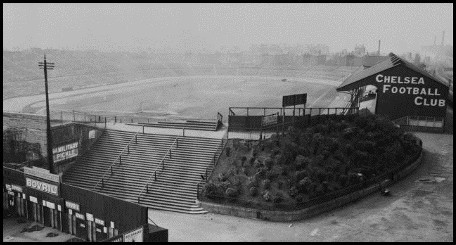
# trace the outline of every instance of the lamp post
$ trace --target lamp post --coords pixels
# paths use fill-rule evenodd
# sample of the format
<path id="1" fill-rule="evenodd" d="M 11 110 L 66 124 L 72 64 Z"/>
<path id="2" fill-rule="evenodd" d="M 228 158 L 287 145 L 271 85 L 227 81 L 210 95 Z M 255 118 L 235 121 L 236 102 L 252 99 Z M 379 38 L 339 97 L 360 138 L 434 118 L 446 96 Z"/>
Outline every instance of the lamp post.
<path id="1" fill-rule="evenodd" d="M 48 159 L 49 169 L 50 173 L 54 173 L 53 159 L 52 146 L 52 139 L 51 128 L 50 119 L 49 102 L 48 89 L 47 74 L 47 70 L 52 70 L 54 67 L 54 63 L 50 63 L 46 61 L 46 57 L 44 54 L 44 62 L 39 62 L 39 67 L 44 70 L 45 84 L 46 104 L 47 124 L 47 149 Z"/>

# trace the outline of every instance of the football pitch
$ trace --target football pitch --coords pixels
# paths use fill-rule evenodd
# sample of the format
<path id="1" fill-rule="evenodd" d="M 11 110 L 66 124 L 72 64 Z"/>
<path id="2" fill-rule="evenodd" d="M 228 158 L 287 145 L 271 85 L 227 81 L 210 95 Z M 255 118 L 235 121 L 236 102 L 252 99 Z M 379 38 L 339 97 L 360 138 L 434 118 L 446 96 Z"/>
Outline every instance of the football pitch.
<path id="1" fill-rule="evenodd" d="M 286 95 L 304 93 L 308 93 L 307 107 L 319 107 L 342 106 L 345 96 L 336 92 L 335 87 L 341 82 L 329 80 L 310 78 L 290 78 L 283 80 L 279 77 L 239 76 L 189 76 L 187 77 L 176 77 L 156 78 L 119 84 L 102 86 L 66 92 L 50 93 L 50 105 L 51 111 L 77 111 L 100 115 L 121 115 L 134 114 L 152 118 L 165 119 L 215 119 L 218 111 L 227 116 L 229 107 L 282 107 L 282 96 Z M 37 95 L 7 99 L 3 101 L 4 111 L 45 114 L 45 95 Z"/>

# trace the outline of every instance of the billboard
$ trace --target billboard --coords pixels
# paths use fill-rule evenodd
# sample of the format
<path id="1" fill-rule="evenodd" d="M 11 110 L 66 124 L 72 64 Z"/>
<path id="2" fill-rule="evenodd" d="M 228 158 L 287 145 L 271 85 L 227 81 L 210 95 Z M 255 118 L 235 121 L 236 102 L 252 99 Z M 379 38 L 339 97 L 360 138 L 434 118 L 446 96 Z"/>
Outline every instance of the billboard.
<path id="1" fill-rule="evenodd" d="M 278 117 L 279 113 L 276 113 L 262 117 L 262 126 L 265 126 L 274 125 L 278 123 Z"/>
<path id="2" fill-rule="evenodd" d="M 33 189 L 39 190 L 39 191 L 54 195 L 59 196 L 59 191 L 58 185 L 56 185 L 33 179 L 27 178 L 26 179 L 26 186 Z"/>
<path id="3" fill-rule="evenodd" d="M 446 100 L 448 97 L 448 87 L 422 74 L 402 66 L 399 66 L 377 73 L 370 78 L 371 83 L 377 87 L 377 103 L 376 114 L 383 115 L 388 115 L 391 120 L 402 117 L 407 116 L 445 117 L 447 104 Z"/>
<path id="4" fill-rule="evenodd" d="M 62 146 L 54 148 L 53 149 L 53 158 L 55 163 L 78 156 L 78 142 L 76 142 Z"/>
<path id="5" fill-rule="evenodd" d="M 297 105 L 306 104 L 307 100 L 307 93 L 303 93 L 305 94 L 298 94 L 283 96 L 282 107 L 291 106 Z"/>

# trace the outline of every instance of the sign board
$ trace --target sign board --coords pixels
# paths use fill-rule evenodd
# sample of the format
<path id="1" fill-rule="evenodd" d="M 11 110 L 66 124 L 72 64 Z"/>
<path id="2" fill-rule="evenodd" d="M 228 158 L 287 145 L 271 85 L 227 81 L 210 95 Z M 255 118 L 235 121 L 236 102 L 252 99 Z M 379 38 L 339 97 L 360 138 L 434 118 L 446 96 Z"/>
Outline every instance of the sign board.
<path id="1" fill-rule="evenodd" d="M 274 125 L 278 123 L 278 117 L 279 113 L 273 113 L 275 114 L 268 115 L 263 117 L 262 120 L 262 126 L 265 126 Z"/>
<path id="2" fill-rule="evenodd" d="M 61 205 L 57 205 L 57 207 L 58 211 L 62 211 Z"/>
<path id="3" fill-rule="evenodd" d="M 75 157 L 78 155 L 78 142 L 74 142 L 74 143 L 69 144 L 55 148 L 53 150 L 53 156 L 54 162 L 58 162 Z"/>
<path id="4" fill-rule="evenodd" d="M 5 184 L 6 190 L 11 191 L 12 189 L 11 185 L 7 184 Z"/>
<path id="5" fill-rule="evenodd" d="M 46 202 L 46 206 L 51 209 L 55 209 L 55 204 L 51 202 Z"/>
<path id="6" fill-rule="evenodd" d="M 74 203 L 69 201 L 65 201 L 65 204 L 66 208 L 71 209 L 78 211 L 80 211 L 80 208 L 79 204 Z"/>
<path id="7" fill-rule="evenodd" d="M 378 87 L 377 92 L 378 96 L 376 114 L 388 115 L 393 119 L 409 115 L 435 117 L 445 117 L 447 104 L 448 92 L 448 87 L 428 77 L 416 72 L 410 72 L 403 68 L 394 70 L 386 70 L 374 76 L 372 85 Z"/>
<path id="8" fill-rule="evenodd" d="M 89 139 L 91 139 L 95 138 L 96 132 L 95 130 L 90 130 L 89 133 Z"/>
<path id="9" fill-rule="evenodd" d="M 19 192 L 23 193 L 21 192 L 23 192 L 22 187 L 15 185 L 11 185 L 11 190 Z"/>
<path id="10" fill-rule="evenodd" d="M 38 203 L 37 198 L 32 196 L 29 196 L 31 202 Z"/>
<path id="11" fill-rule="evenodd" d="M 44 169 L 35 167 L 31 168 L 27 167 L 24 167 L 24 174 L 40 178 L 54 182 L 60 183 L 60 176 L 56 174 L 51 174 L 49 171 L 49 170 Z"/>
<path id="12" fill-rule="evenodd" d="M 124 242 L 143 242 L 143 238 L 144 234 L 143 235 L 144 228 L 142 225 L 141 227 L 130 232 L 124 234 Z"/>
<path id="13" fill-rule="evenodd" d="M 83 214 L 76 212 L 75 213 L 76 218 L 83 220 L 85 220 L 85 218 L 84 214 Z"/>
<path id="14" fill-rule="evenodd" d="M 34 189 L 47 193 L 58 196 L 59 194 L 58 190 L 58 186 L 37 180 L 28 178 L 26 178 L 26 186 L 31 188 Z"/>
<path id="15" fill-rule="evenodd" d="M 86 219 L 89 221 L 95 221 L 93 219 L 93 215 L 89 213 L 86 213 Z"/>
<path id="16" fill-rule="evenodd" d="M 307 93 L 303 93 L 305 94 L 298 94 L 283 96 L 282 107 L 292 106 L 297 105 L 306 104 L 307 100 Z"/>
<path id="17" fill-rule="evenodd" d="M 95 218 L 95 223 L 103 226 L 105 225 L 105 222 L 104 221 L 97 218 Z"/>

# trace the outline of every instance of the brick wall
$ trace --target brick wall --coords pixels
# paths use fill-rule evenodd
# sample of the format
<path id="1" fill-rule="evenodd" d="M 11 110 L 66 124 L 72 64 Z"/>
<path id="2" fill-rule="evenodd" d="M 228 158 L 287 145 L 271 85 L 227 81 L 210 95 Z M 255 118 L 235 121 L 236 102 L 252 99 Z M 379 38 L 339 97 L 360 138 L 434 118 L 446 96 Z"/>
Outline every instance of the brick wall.
<path id="1" fill-rule="evenodd" d="M 14 140 L 17 142 L 22 142 L 28 145 L 33 145 L 33 151 L 38 151 L 35 153 L 44 159 L 46 165 L 47 163 L 47 148 L 46 125 L 46 117 L 41 115 L 18 113 L 11 113 L 3 112 L 3 125 L 4 147 L 5 145 L 5 130 L 14 130 Z M 95 127 L 77 123 L 67 122 L 67 123 L 51 124 L 53 143 L 53 148 L 76 142 L 78 142 L 78 157 L 86 153 L 90 148 L 102 134 L 102 130 Z M 58 172 L 62 172 L 70 166 L 77 158 L 77 157 L 59 162 L 55 164 L 55 168 Z M 89 138 L 89 132 L 94 130 L 94 138 Z"/>

